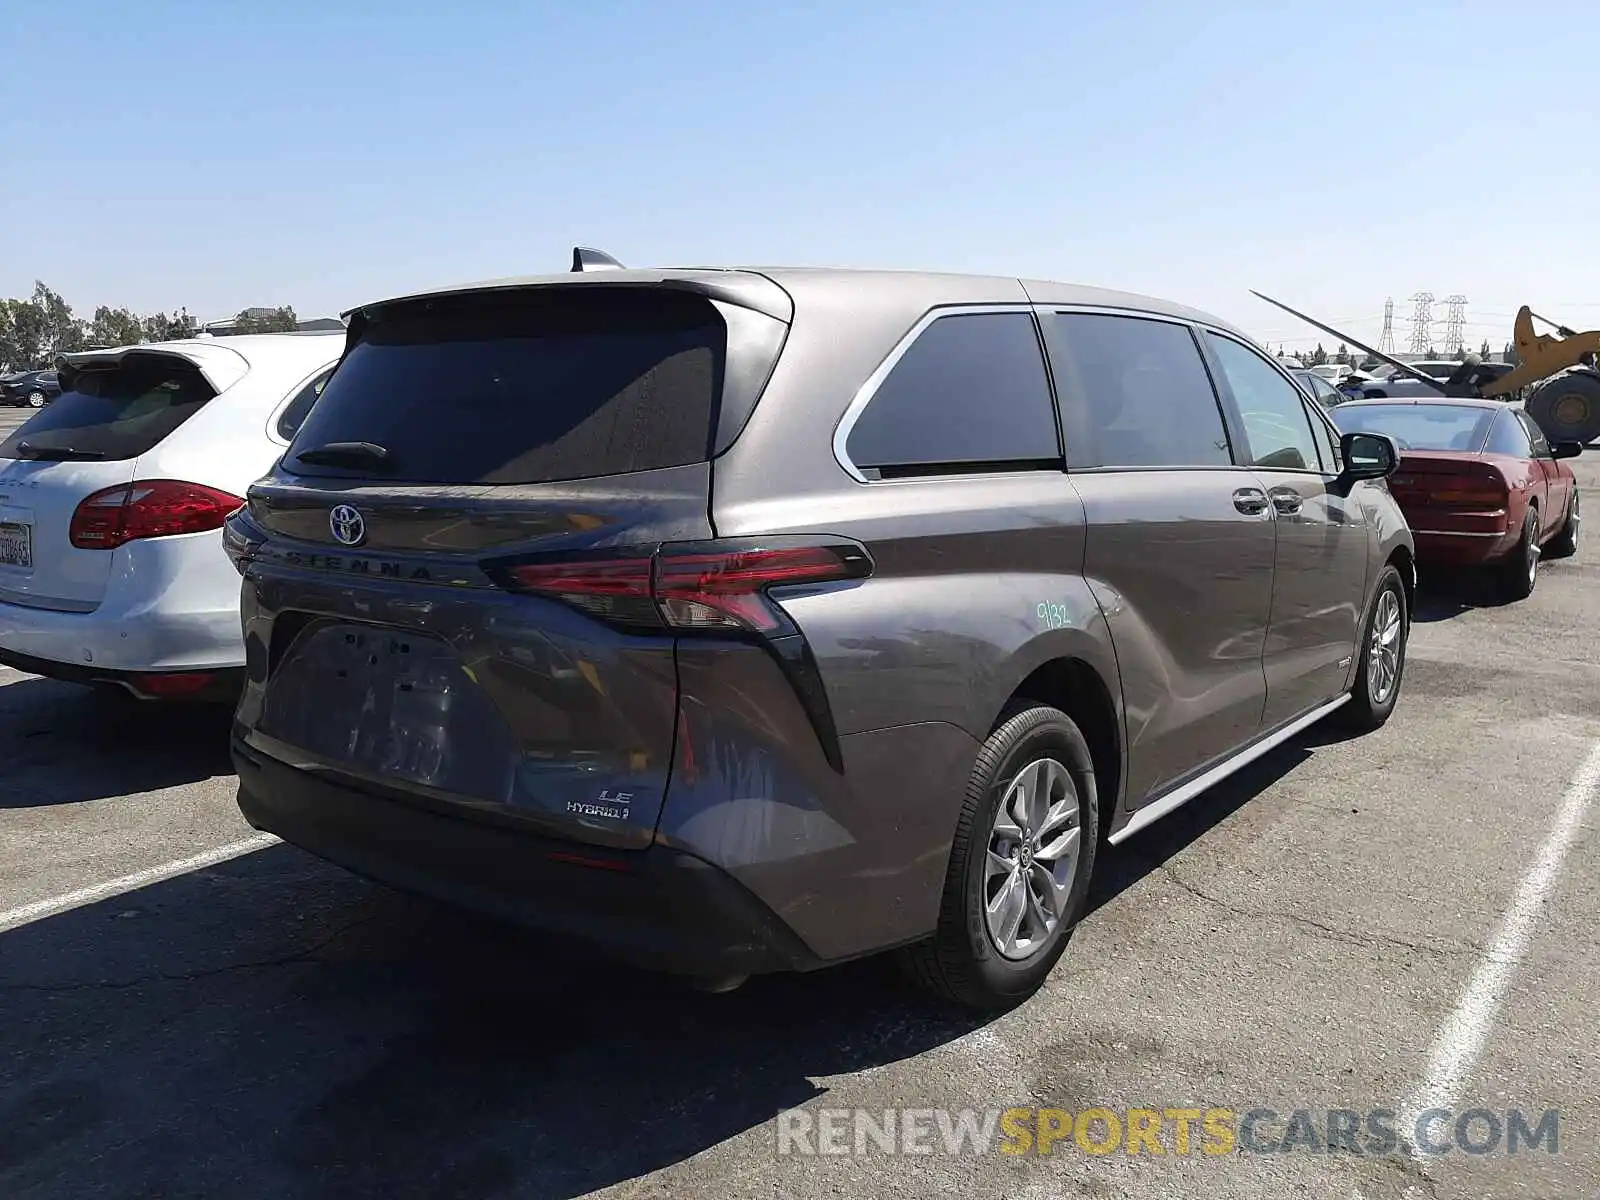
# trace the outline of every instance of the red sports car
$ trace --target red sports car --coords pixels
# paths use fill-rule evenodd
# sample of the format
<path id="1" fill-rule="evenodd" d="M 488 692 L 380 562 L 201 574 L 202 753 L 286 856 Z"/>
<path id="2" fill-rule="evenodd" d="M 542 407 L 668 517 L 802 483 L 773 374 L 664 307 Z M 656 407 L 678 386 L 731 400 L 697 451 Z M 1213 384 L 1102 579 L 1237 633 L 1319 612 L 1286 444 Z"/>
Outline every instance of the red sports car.
<path id="1" fill-rule="evenodd" d="M 1388 482 L 1413 531 L 1419 563 L 1484 567 L 1493 572 L 1503 598 L 1523 599 L 1533 591 L 1541 557 L 1560 558 L 1576 553 L 1580 524 L 1579 490 L 1573 473 L 1563 460 L 1583 452 L 1579 442 L 1550 443 L 1527 413 L 1494 400 L 1442 398 L 1377 399 L 1344 403 L 1328 412 L 1342 432 L 1377 432 L 1394 438 L 1401 452 L 1399 468 Z"/>

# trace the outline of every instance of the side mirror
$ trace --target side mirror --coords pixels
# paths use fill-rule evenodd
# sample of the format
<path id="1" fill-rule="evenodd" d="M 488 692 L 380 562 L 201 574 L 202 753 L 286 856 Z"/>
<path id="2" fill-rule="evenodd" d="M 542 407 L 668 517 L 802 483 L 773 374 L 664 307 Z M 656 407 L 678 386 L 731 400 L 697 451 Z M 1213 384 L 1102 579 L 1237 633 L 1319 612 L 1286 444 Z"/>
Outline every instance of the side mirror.
<path id="1" fill-rule="evenodd" d="M 1583 443 L 1579 441 L 1558 441 L 1552 444 L 1552 458 L 1557 459 L 1573 458 L 1582 454 L 1585 448 Z"/>
<path id="2" fill-rule="evenodd" d="M 1393 474 L 1399 464 L 1399 452 L 1395 441 L 1387 435 L 1360 432 L 1342 434 L 1340 445 L 1344 468 L 1340 477 L 1343 482 L 1350 483 L 1357 481 L 1383 479 Z"/>

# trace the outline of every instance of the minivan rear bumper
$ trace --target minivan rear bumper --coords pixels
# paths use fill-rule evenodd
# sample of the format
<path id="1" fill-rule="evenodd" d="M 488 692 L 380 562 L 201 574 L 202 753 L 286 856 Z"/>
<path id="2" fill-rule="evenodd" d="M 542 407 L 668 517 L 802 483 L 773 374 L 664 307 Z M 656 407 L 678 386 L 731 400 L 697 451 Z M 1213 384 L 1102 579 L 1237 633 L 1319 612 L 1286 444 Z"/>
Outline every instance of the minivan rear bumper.
<path id="1" fill-rule="evenodd" d="M 231 751 L 239 780 L 238 805 L 250 825 L 366 878 L 571 941 L 630 965 L 677 974 L 715 976 L 809 969 L 822 965 L 787 926 L 731 876 L 693 855 L 658 845 L 643 851 L 614 851 L 546 838 L 496 824 L 442 814 L 307 773 L 259 753 L 234 736 Z"/>

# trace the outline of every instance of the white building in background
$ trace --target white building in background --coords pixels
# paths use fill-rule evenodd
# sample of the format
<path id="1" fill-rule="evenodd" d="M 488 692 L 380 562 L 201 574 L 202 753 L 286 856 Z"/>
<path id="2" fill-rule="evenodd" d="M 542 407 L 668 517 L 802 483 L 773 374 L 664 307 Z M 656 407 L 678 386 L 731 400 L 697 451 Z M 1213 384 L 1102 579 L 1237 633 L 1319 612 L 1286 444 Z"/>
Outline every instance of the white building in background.
<path id="1" fill-rule="evenodd" d="M 263 318 L 272 315 L 275 309 L 264 307 L 251 307 L 236 315 L 203 323 L 200 327 L 199 336 L 228 336 L 236 332 L 239 315 L 255 318 Z M 331 331 L 345 329 L 345 323 L 337 317 L 301 319 L 296 326 L 297 331 Z"/>

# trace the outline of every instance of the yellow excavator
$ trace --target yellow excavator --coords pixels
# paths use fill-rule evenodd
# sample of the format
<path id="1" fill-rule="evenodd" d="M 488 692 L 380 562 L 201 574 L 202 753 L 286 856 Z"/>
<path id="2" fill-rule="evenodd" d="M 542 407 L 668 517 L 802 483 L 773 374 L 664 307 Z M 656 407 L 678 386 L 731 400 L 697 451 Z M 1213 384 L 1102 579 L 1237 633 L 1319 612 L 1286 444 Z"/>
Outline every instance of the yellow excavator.
<path id="1" fill-rule="evenodd" d="M 1471 354 L 1449 378 L 1440 381 L 1258 291 L 1252 294 L 1381 361 L 1445 396 L 1522 399 L 1524 408 L 1551 441 L 1577 441 L 1586 445 L 1600 439 L 1600 371 L 1596 365 L 1600 352 L 1600 331 L 1578 332 L 1533 313 L 1528 306 L 1520 307 L 1512 327 L 1516 364 L 1510 371 L 1497 373 Z M 1555 329 L 1555 334 L 1538 334 L 1533 323 L 1537 320 Z"/>

